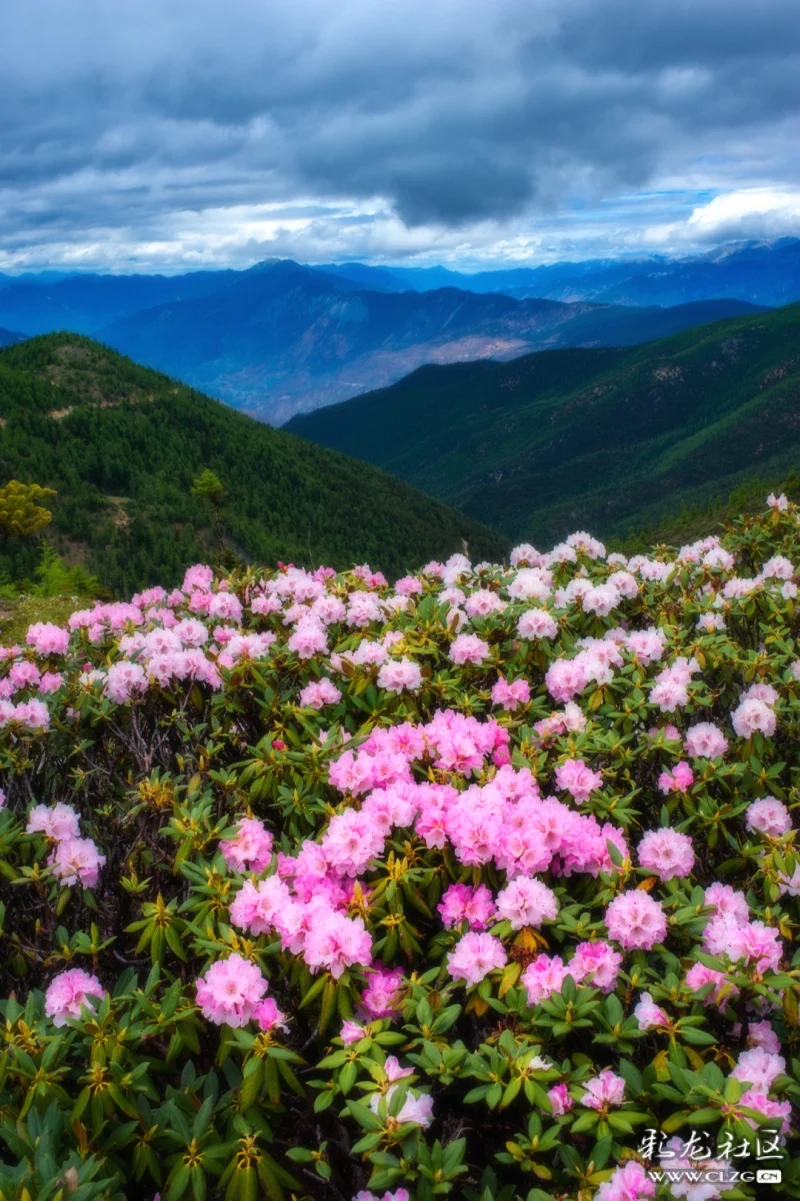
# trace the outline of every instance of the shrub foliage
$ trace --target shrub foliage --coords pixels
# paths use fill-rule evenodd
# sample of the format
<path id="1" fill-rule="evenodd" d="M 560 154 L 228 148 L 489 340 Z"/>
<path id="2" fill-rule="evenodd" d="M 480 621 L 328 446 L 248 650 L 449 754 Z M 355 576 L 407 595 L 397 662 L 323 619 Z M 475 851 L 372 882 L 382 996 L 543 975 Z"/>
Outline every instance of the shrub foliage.
<path id="1" fill-rule="evenodd" d="M 625 560 L 578 533 L 546 555 L 520 546 L 508 568 L 453 558 L 388 585 L 379 573 L 253 569 L 223 577 L 192 567 L 180 591 L 158 589 L 73 614 L 66 628 L 37 622 L 23 644 L 2 651 L 0 866 L 4 1040 L 0 1062 L 0 1193 L 4 1198 L 253 1197 L 455 1196 L 484 1201 L 688 1196 L 686 1184 L 657 1184 L 647 1172 L 701 1160 L 751 1167 L 771 1151 L 784 1179 L 769 1195 L 800 1196 L 800 1161 L 791 1158 L 792 1106 L 799 1099 L 797 907 L 800 873 L 795 857 L 800 711 L 797 593 L 798 508 L 775 497 L 764 515 L 735 521 L 721 538 Z M 758 1186 L 746 1182 L 701 1193 L 755 1198 Z"/>

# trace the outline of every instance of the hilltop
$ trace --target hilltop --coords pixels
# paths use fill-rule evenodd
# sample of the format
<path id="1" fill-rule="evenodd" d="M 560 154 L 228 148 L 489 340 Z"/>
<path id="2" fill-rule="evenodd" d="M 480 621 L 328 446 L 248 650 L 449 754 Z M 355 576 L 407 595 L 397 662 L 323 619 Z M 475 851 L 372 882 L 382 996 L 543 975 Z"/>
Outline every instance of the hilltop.
<path id="1" fill-rule="evenodd" d="M 395 574 L 460 549 L 465 538 L 474 558 L 501 557 L 508 547 L 503 538 L 381 471 L 266 426 L 80 335 L 56 334 L 31 339 L 0 351 L 0 455 L 3 476 L 57 488 L 58 498 L 49 534 L 69 560 L 82 562 L 111 590 L 126 592 L 151 583 L 178 582 L 187 565 L 209 555 L 211 515 L 189 495 L 196 472 L 208 466 L 218 474 L 228 494 L 221 516 L 230 546 L 240 557 L 274 563 L 281 558 L 313 567 L 324 561 L 339 567 L 366 560 L 375 568 Z M 0 569 L 30 575 L 36 550 L 24 546 L 0 556 Z"/>
<path id="2" fill-rule="evenodd" d="M 390 388 L 293 420 L 287 428 L 389 470 L 482 520 L 511 538 L 554 539 L 577 527 L 587 527 L 608 538 L 656 523 L 663 515 L 725 493 L 753 477 L 768 479 L 788 473 L 800 460 L 800 304 L 768 313 L 716 322 L 631 349 L 565 349 L 536 353 L 505 364 L 488 362 L 424 368 Z"/>

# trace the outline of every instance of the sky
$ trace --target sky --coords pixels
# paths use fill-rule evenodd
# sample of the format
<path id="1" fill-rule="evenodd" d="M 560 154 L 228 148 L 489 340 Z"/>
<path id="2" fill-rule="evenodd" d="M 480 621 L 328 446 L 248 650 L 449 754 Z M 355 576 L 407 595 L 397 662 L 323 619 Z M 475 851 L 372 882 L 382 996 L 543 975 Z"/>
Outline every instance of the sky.
<path id="1" fill-rule="evenodd" d="M 475 268 L 603 257 L 694 254 L 728 241 L 800 235 L 800 9 L 798 0 L 3 0 L 0 45 L 0 271 L 63 269 L 172 272 L 220 266 L 243 267 L 273 255 L 313 263 L 352 260 Z"/>

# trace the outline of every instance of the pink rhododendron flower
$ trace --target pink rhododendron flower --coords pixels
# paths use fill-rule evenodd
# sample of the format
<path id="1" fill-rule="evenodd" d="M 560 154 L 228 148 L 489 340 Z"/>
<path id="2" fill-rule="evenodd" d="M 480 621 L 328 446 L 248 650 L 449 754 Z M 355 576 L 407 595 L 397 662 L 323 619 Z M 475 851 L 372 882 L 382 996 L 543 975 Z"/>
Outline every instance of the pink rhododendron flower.
<path id="1" fill-rule="evenodd" d="M 309 618 L 298 623 L 294 632 L 287 642 L 287 648 L 297 654 L 300 659 L 308 659 L 318 655 L 328 653 L 328 640 L 325 628 L 316 620 Z"/>
<path id="2" fill-rule="evenodd" d="M 583 597 L 582 604 L 585 612 L 592 612 L 601 617 L 608 615 L 621 601 L 621 593 L 613 583 L 609 581 L 590 588 Z"/>
<path id="3" fill-rule="evenodd" d="M 792 829 L 792 820 L 788 809 L 783 803 L 772 797 L 767 797 L 755 801 L 748 807 L 746 815 L 746 822 L 748 829 L 760 832 L 774 838 L 778 838 Z"/>
<path id="4" fill-rule="evenodd" d="M 553 577 L 550 571 L 537 568 L 523 568 L 517 572 L 507 590 L 509 596 L 513 599 L 519 601 L 537 601 L 544 602 L 551 596 Z M 543 613 L 545 610 L 535 610 Z"/>
<path id="5" fill-rule="evenodd" d="M 616 1168 L 609 1179 L 601 1183 L 595 1195 L 594 1201 L 646 1201 L 656 1196 L 656 1184 L 649 1176 L 643 1165 L 633 1159 Z"/>
<path id="6" fill-rule="evenodd" d="M 766 1051 L 776 1055 L 780 1052 L 780 1042 L 777 1035 L 769 1022 L 762 1019 L 762 1021 L 751 1021 L 748 1026 L 747 1042 L 749 1047 L 761 1047 Z"/>
<path id="7" fill-rule="evenodd" d="M 493 613 L 499 613 L 504 611 L 507 605 L 497 593 L 486 589 L 480 589 L 467 597 L 464 608 L 470 618 L 487 616 Z"/>
<path id="8" fill-rule="evenodd" d="M 539 928 L 544 920 L 555 920 L 558 912 L 558 904 L 555 894 L 539 880 L 519 877 L 503 888 L 497 897 L 497 917 L 510 921 L 512 929 L 518 930 L 524 927 Z"/>
<path id="9" fill-rule="evenodd" d="M 597 1110 L 605 1110 L 622 1105 L 624 1101 L 625 1083 L 624 1079 L 608 1069 L 604 1069 L 598 1076 L 591 1080 L 585 1085 L 586 1090 L 581 1100 L 582 1105 Z"/>
<path id="10" fill-rule="evenodd" d="M 237 624 L 241 621 L 243 609 L 240 600 L 231 592 L 221 591 L 211 596 L 207 611 L 210 618 L 222 618 Z"/>
<path id="11" fill-rule="evenodd" d="M 777 725 L 777 720 L 773 710 L 765 701 L 754 698 L 742 700 L 738 708 L 731 714 L 731 722 L 736 733 L 740 737 L 748 739 L 758 732 L 768 737 L 774 735 Z"/>
<path id="12" fill-rule="evenodd" d="M 736 925 L 745 925 L 749 920 L 750 912 L 746 897 L 729 886 L 717 881 L 706 888 L 704 898 L 705 905 L 713 907 L 718 914 L 729 916 L 733 919 Z"/>
<path id="13" fill-rule="evenodd" d="M 282 929 L 282 917 L 288 913 L 293 902 L 289 889 L 283 880 L 277 874 L 255 884 L 250 880 L 246 880 L 231 904 L 229 913 L 231 923 L 237 928 L 255 935 L 268 933 L 274 928 Z"/>
<path id="14" fill-rule="evenodd" d="M 641 949 L 650 950 L 655 944 L 663 941 L 667 931 L 667 920 L 660 904 L 645 892 L 640 890 L 633 890 L 618 895 L 609 905 L 606 911 L 605 920 L 609 935 L 626 950 Z"/>
<path id="15" fill-rule="evenodd" d="M 398 694 L 405 690 L 415 691 L 420 688 L 422 681 L 422 671 L 418 664 L 405 657 L 400 659 L 390 659 L 380 667 L 377 678 L 377 686 L 389 692 Z"/>
<path id="16" fill-rule="evenodd" d="M 372 1019 L 395 1017 L 399 1012 L 399 1005 L 403 989 L 403 969 L 392 969 L 374 965 L 367 973 L 367 985 L 362 993 L 361 1002 L 361 1010 Z"/>
<path id="17" fill-rule="evenodd" d="M 740 1053 L 736 1066 L 731 1070 L 731 1076 L 754 1087 L 759 1092 L 767 1094 L 777 1078 L 786 1073 L 786 1061 L 780 1056 L 769 1052 L 762 1047 L 758 1046 Z"/>
<path id="18" fill-rule="evenodd" d="M 204 975 L 197 980 L 196 989 L 197 1004 L 206 1019 L 218 1025 L 225 1024 L 234 1028 L 243 1026 L 253 1019 L 257 1009 L 267 990 L 268 986 L 258 967 L 235 951 L 226 959 L 218 960 L 209 967 Z"/>
<path id="19" fill-rule="evenodd" d="M 672 792 L 685 794 L 694 782 L 693 772 L 686 762 L 678 762 L 671 772 L 664 772 L 659 775 L 658 786 L 661 792 L 666 795 Z"/>
<path id="20" fill-rule="evenodd" d="M 447 958 L 448 971 L 454 980 L 464 980 L 468 986 L 476 985 L 492 971 L 505 966 L 507 962 L 506 952 L 500 940 L 488 934 L 471 932 L 464 935 Z"/>
<path id="21" fill-rule="evenodd" d="M 209 590 L 213 582 L 214 574 L 212 568 L 206 565 L 197 564 L 187 569 L 185 573 L 181 588 L 184 593 L 188 594 L 197 589 L 204 591 Z"/>
<path id="22" fill-rule="evenodd" d="M 484 883 L 474 888 L 466 884 L 457 883 L 450 886 L 445 892 L 437 908 L 445 928 L 452 928 L 466 921 L 471 930 L 482 931 L 494 919 L 496 911 L 491 892 Z"/>
<path id="23" fill-rule="evenodd" d="M 328 678 L 324 677 L 318 681 L 314 681 L 301 690 L 299 696 L 300 704 L 305 707 L 310 707 L 318 711 L 328 704 L 334 704 L 341 700 L 342 693 Z"/>
<path id="24" fill-rule="evenodd" d="M 371 817 L 369 812 L 348 809 L 330 819 L 327 831 L 320 844 L 330 869 L 337 875 L 354 877 L 360 875 L 371 861 L 379 857 L 384 850 L 385 836 L 382 829 Z"/>
<path id="25" fill-rule="evenodd" d="M 589 769 L 583 761 L 570 759 L 555 769 L 556 783 L 559 790 L 567 791 L 578 804 L 584 803 L 594 791 L 602 786 L 602 774 Z"/>
<path id="26" fill-rule="evenodd" d="M 677 878 L 683 878 L 691 874 L 695 861 L 691 838 L 685 834 L 669 828 L 646 833 L 638 845 L 637 852 L 640 865 L 654 872 L 662 882 Z"/>
<path id="27" fill-rule="evenodd" d="M 553 639 L 557 637 L 559 630 L 558 624 L 547 610 L 541 609 L 531 609 L 522 614 L 517 623 L 517 632 L 520 638 L 530 640 Z"/>
<path id="28" fill-rule="evenodd" d="M 349 966 L 366 966 L 371 962 L 372 939 L 361 918 L 351 919 L 332 911 L 316 922 L 306 935 L 304 953 L 305 962 L 313 972 L 322 968 L 330 972 L 334 979 L 339 979 Z"/>
<path id="29" fill-rule="evenodd" d="M 513 548 L 510 557 L 510 562 L 513 568 L 521 565 L 534 566 L 538 565 L 543 557 L 539 553 L 530 543 L 523 543 Z"/>
<path id="30" fill-rule="evenodd" d="M 579 943 L 571 960 L 567 966 L 569 973 L 577 983 L 589 985 L 607 994 L 615 988 L 618 976 L 623 960 L 622 955 L 603 939 Z"/>
<path id="31" fill-rule="evenodd" d="M 640 1030 L 647 1030 L 659 1027 L 664 1027 L 670 1024 L 670 1020 L 666 1012 L 655 1003 L 649 992 L 644 992 L 634 1009 L 633 1014 L 637 1021 Z"/>
<path id="32" fill-rule="evenodd" d="M 666 723 L 662 726 L 649 728 L 648 736 L 655 739 L 662 737 L 666 741 L 680 741 L 681 736 L 679 731 L 675 725 L 671 723 Z"/>
<path id="33" fill-rule="evenodd" d="M 261 822 L 253 818 L 244 818 L 239 821 L 233 838 L 220 840 L 219 848 L 228 866 L 239 872 L 250 871 L 259 874 L 265 870 L 271 860 L 273 843 L 272 835 Z"/>
<path id="34" fill-rule="evenodd" d="M 351 1020 L 344 1020 L 341 1031 L 341 1037 L 345 1046 L 349 1046 L 356 1042 L 361 1040 L 365 1035 L 365 1031 L 363 1026 L 356 1022 Z"/>
<path id="35" fill-rule="evenodd" d="M 65 654 L 69 647 L 70 631 L 49 622 L 37 622 L 28 627 L 26 638 L 26 643 L 35 649 L 38 654 L 44 656 Z"/>
<path id="36" fill-rule="evenodd" d="M 476 635 L 464 634 L 458 636 L 453 642 L 450 649 L 450 660 L 460 666 L 467 664 L 482 664 L 489 657 L 490 651 L 488 644 Z"/>
<path id="37" fill-rule="evenodd" d="M 528 965 L 521 977 L 521 983 L 526 987 L 529 1005 L 533 1006 L 544 1000 L 548 999 L 555 993 L 560 993 L 565 979 L 570 972 L 559 956 L 550 957 L 542 953 Z"/>
<path id="38" fill-rule="evenodd" d="M 549 1089 L 547 1094 L 552 1106 L 552 1113 L 554 1117 L 561 1116 L 568 1112 L 573 1108 L 574 1102 L 568 1091 L 566 1084 L 562 1083 L 557 1083 Z"/>
<path id="39" fill-rule="evenodd" d="M 121 704 L 141 695 L 146 689 L 148 685 L 147 675 L 143 667 L 138 664 L 122 660 L 115 663 L 109 668 L 105 681 L 105 691 L 109 698 L 116 703 Z"/>
<path id="40" fill-rule="evenodd" d="M 50 723 L 50 715 L 47 705 L 36 697 L 15 706 L 0 701 L 0 726 L 13 722 L 32 731 L 45 731 L 49 729 Z"/>
<path id="41" fill-rule="evenodd" d="M 698 629 L 710 634 L 725 629 L 725 621 L 721 614 L 717 613 L 704 613 L 699 616 L 696 624 Z"/>
<path id="42" fill-rule="evenodd" d="M 62 687 L 64 680 L 63 674 L 59 672 L 44 672 L 39 682 L 39 690 L 41 694 L 49 695 L 57 691 Z"/>
<path id="43" fill-rule="evenodd" d="M 64 1026 L 68 1019 L 79 1019 L 81 1015 L 81 1007 L 93 1008 L 89 1003 L 89 998 L 99 999 L 103 997 L 105 990 L 97 977 L 79 968 L 73 968 L 60 973 L 52 980 L 45 994 L 45 1014 L 52 1018 L 55 1026 L 60 1027 Z"/>
<path id="44" fill-rule="evenodd" d="M 208 640 L 208 630 L 202 622 L 196 619 L 187 618 L 175 624 L 173 631 L 183 646 L 195 649 L 205 644 Z"/>
<path id="45" fill-rule="evenodd" d="M 267 996 L 256 1005 L 253 1011 L 251 1020 L 255 1021 L 263 1032 L 267 1032 L 276 1029 L 288 1030 L 288 1025 L 286 1021 L 286 1015 L 280 1010 L 272 997 Z"/>
<path id="46" fill-rule="evenodd" d="M 686 986 L 694 992 L 702 989 L 709 985 L 714 985 L 702 1003 L 707 1006 L 715 1005 L 722 1010 L 734 998 L 740 994 L 737 986 L 728 980 L 724 972 L 718 971 L 700 963 L 696 963 L 688 971 L 686 975 Z"/>
<path id="47" fill-rule="evenodd" d="M 664 632 L 652 627 L 643 631 L 635 631 L 629 634 L 626 638 L 625 644 L 630 654 L 636 657 L 640 664 L 646 667 L 662 658 L 664 654 L 665 639 Z"/>
<path id="48" fill-rule="evenodd" d="M 502 706 L 506 711 L 513 712 L 521 704 L 527 704 L 530 699 L 530 686 L 527 680 L 519 679 L 510 683 L 501 675 L 491 690 L 492 704 Z"/>
<path id="49" fill-rule="evenodd" d="M 587 680 L 581 663 L 576 660 L 557 659 L 550 666 L 545 675 L 545 684 L 551 696 L 558 702 L 570 702 L 575 695 L 583 691 L 587 684 Z"/>
<path id="50" fill-rule="evenodd" d="M 783 1138 L 779 1141 L 783 1142 L 791 1130 L 792 1105 L 790 1101 L 780 1102 L 773 1100 L 766 1095 L 766 1091 L 753 1087 L 745 1090 L 739 1100 L 737 1107 L 745 1107 L 754 1110 L 766 1118 L 770 1119 L 770 1127 L 778 1128 Z M 754 1129 L 758 1129 L 760 1123 L 745 1114 L 744 1119 Z"/>
<path id="51" fill-rule="evenodd" d="M 712 722 L 700 722 L 689 728 L 685 736 L 684 745 L 686 754 L 695 758 L 722 758 L 728 749 L 728 741 L 722 733 Z"/>
<path id="52" fill-rule="evenodd" d="M 67 837 L 57 843 L 48 860 L 48 864 L 52 866 L 55 875 L 61 884 L 68 886 L 80 883 L 83 888 L 94 888 L 97 883 L 100 870 L 106 861 L 105 855 L 101 854 L 92 839 Z"/>
<path id="53" fill-rule="evenodd" d="M 372 760 L 369 756 L 347 751 L 329 766 L 329 781 L 332 786 L 337 788 L 342 792 L 348 792 L 356 795 L 370 791 L 374 785 Z"/>
<path id="54" fill-rule="evenodd" d="M 688 704 L 688 690 L 685 681 L 681 681 L 666 673 L 662 673 L 662 678 L 658 678 L 650 692 L 650 703 L 659 706 L 662 713 L 673 713 L 678 708 Z"/>
<path id="55" fill-rule="evenodd" d="M 60 802 L 51 808 L 41 804 L 33 807 L 28 816 L 26 831 L 30 833 L 42 832 L 49 838 L 56 842 L 68 839 L 77 839 L 80 834 L 80 820 L 76 811 L 69 805 Z"/>
<path id="56" fill-rule="evenodd" d="M 361 1190 L 355 1194 L 353 1201 L 409 1201 L 409 1194 L 406 1189 L 400 1188 L 392 1192 L 387 1190 L 381 1197 L 367 1190 Z"/>
<path id="57" fill-rule="evenodd" d="M 397 1116 L 398 1123 L 411 1122 L 425 1128 L 431 1124 L 433 1117 L 433 1098 L 428 1094 L 423 1093 L 419 1095 L 409 1092 L 406 1101 Z M 377 1114 L 384 1095 L 379 1092 L 375 1092 L 371 1095 L 369 1104 L 372 1111 Z M 385 1094 L 385 1101 L 389 1103 L 398 1086 L 394 1084 L 388 1088 Z"/>
<path id="58" fill-rule="evenodd" d="M 751 684 L 742 697 L 743 701 L 754 699 L 759 700 L 771 707 L 775 705 L 779 699 L 779 695 L 776 689 L 770 685 L 763 682 Z"/>
<path id="59" fill-rule="evenodd" d="M 35 664 L 26 660 L 12 664 L 8 678 L 15 691 L 38 686 L 41 676 L 39 669 Z"/>
<path id="60" fill-rule="evenodd" d="M 762 973 L 768 969 L 778 970 L 782 954 L 782 945 L 780 931 L 759 921 L 737 924 L 736 920 L 725 914 L 710 919 L 703 932 L 703 948 L 711 954 L 719 956 L 727 955 L 733 963 L 742 959 L 749 964 L 755 964 L 758 971 Z"/>

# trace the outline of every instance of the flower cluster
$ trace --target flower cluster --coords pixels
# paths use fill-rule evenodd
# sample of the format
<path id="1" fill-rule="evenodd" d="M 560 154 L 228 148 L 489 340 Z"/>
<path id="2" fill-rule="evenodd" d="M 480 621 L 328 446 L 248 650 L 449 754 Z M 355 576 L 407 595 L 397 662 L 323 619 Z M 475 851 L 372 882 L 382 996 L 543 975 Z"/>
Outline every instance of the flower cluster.
<path id="1" fill-rule="evenodd" d="M 217 575 L 203 564 L 190 568 L 178 588 L 159 587 L 73 613 L 66 625 L 33 624 L 21 644 L 0 649 L 0 885 L 9 983 L 1 1003 L 6 1032 L 0 1104 L 26 1177 L 0 1178 L 0 1192 L 46 1193 L 33 1147 L 56 1144 L 59 1179 L 90 1158 L 110 1195 L 241 1196 L 287 1193 L 413 1201 L 437 1194 L 623 1201 L 657 1195 L 650 1170 L 699 1162 L 684 1139 L 695 1124 L 713 1135 L 710 1163 L 727 1136 L 751 1153 L 770 1134 L 794 1196 L 800 1176 L 788 1153 L 800 1095 L 797 1043 L 800 957 L 797 742 L 800 737 L 800 622 L 796 608 L 797 508 L 773 497 L 766 513 L 683 547 L 624 557 L 580 531 L 545 553 L 521 544 L 505 564 L 472 563 L 460 553 L 390 583 L 366 564 L 345 572 L 288 565 Z M 639 1147 L 643 1126 L 678 1136 L 679 1147 Z M 660 1197 L 688 1195 L 681 1182 L 662 1181 Z"/>
<path id="2" fill-rule="evenodd" d="M 58 803 L 51 808 L 41 804 L 35 806 L 30 810 L 26 827 L 27 833 L 42 833 L 52 846 L 51 852 L 47 861 L 57 879 L 67 887 L 78 883 L 84 888 L 93 888 L 97 883 L 100 871 L 106 861 L 105 855 L 101 854 L 92 838 L 80 838 L 80 817 L 74 809 L 63 803 Z"/>

